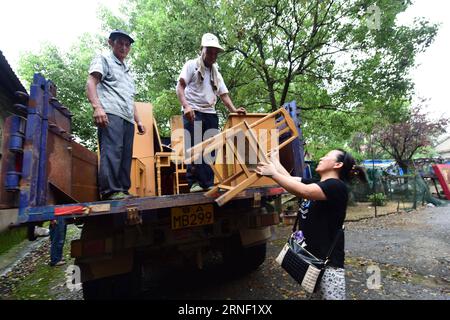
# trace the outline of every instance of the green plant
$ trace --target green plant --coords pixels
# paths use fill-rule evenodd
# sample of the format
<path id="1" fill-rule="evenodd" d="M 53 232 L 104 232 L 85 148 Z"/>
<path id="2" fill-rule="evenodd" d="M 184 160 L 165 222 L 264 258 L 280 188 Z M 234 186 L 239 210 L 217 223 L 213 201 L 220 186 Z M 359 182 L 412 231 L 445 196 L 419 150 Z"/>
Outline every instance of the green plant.
<path id="1" fill-rule="evenodd" d="M 18 228 L 4 231 L 5 232 L 0 233 L 0 255 L 6 252 L 14 246 L 20 243 L 26 239 L 27 237 L 27 231 L 25 227 L 20 227 L 22 228 Z"/>
<path id="2" fill-rule="evenodd" d="M 368 200 L 373 204 L 371 205 L 382 206 L 386 205 L 386 196 L 382 193 L 376 193 L 369 195 Z"/>

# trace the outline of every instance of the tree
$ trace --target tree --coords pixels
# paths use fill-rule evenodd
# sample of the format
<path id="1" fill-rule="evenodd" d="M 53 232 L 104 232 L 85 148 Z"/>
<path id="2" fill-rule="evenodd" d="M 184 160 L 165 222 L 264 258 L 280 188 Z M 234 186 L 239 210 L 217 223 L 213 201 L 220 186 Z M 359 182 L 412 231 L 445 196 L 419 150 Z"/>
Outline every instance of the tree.
<path id="1" fill-rule="evenodd" d="M 85 34 L 67 52 L 63 52 L 54 45 L 46 43 L 42 45 L 40 52 L 36 53 L 26 53 L 22 55 L 19 61 L 18 73 L 29 85 L 32 81 L 34 73 L 38 72 L 48 79 L 53 81 L 57 87 L 57 99 L 68 108 L 74 116 L 72 119 L 72 129 L 73 133 L 80 141 L 84 145 L 92 150 L 96 148 L 96 128 L 93 123 L 92 116 L 92 108 L 86 97 L 85 88 L 88 72 L 89 65 L 95 54 L 103 48 L 101 40 L 92 36 Z"/>
<path id="2" fill-rule="evenodd" d="M 135 74 L 138 94 L 135 100 L 152 102 L 162 135 L 169 135 L 169 117 L 181 112 L 174 88 L 183 63 L 199 54 L 201 35 L 206 32 L 216 33 L 226 50 L 219 59 L 219 66 L 236 105 L 245 105 L 250 112 L 267 112 L 276 109 L 287 101 L 296 100 L 301 109 L 305 135 L 313 150 L 321 150 L 328 146 L 345 143 L 357 132 L 370 133 L 376 123 L 399 118 L 410 99 L 413 85 L 408 75 L 418 53 L 424 51 L 434 39 L 438 27 L 419 18 L 412 26 L 398 26 L 395 22 L 397 15 L 407 9 L 411 1 L 380 0 L 375 3 L 380 12 L 380 25 L 376 26 L 366 23 L 375 0 L 256 0 L 250 1 L 220 0 L 125 0 L 119 17 L 104 8 L 99 11 L 105 31 L 121 28 L 132 32 L 136 40 L 130 55 L 131 68 Z M 48 69 L 59 88 L 65 86 L 65 67 L 71 63 L 68 56 L 62 56 L 60 66 L 50 61 Z M 76 134 L 88 138 L 84 127 L 79 124 Z M 226 113 L 220 102 L 217 107 L 222 122 Z M 80 87 L 76 86 L 77 97 L 85 96 Z M 81 106 L 70 108 L 76 115 Z M 84 108 L 79 114 L 87 117 Z M 71 58 L 76 60 L 77 49 Z"/>
<path id="3" fill-rule="evenodd" d="M 435 137 L 444 132 L 449 121 L 449 119 L 441 117 L 440 119 L 433 121 L 428 119 L 426 113 L 422 113 L 423 105 L 419 104 L 411 109 L 400 122 L 394 122 L 387 126 L 378 127 L 374 132 L 373 137 L 373 141 L 395 160 L 405 173 L 409 172 L 413 156 L 423 148 L 431 145 L 431 138 Z"/>
<path id="4" fill-rule="evenodd" d="M 265 112 L 276 109 L 287 101 L 296 100 L 302 108 L 303 124 L 309 124 L 304 134 L 313 141 L 335 135 L 337 130 L 340 139 L 350 139 L 355 130 L 370 132 L 375 122 L 384 121 L 402 113 L 402 104 L 394 101 L 409 101 L 413 85 L 408 75 L 417 54 L 425 50 L 433 40 L 438 27 L 418 18 L 412 26 L 398 26 L 395 22 L 397 15 L 407 9 L 412 1 L 334 0 L 315 0 L 309 1 L 287 0 L 222 1 L 194 0 L 128 0 L 123 8 L 127 19 L 121 20 L 106 9 L 101 13 L 107 30 L 118 24 L 135 33 L 138 40 L 133 54 L 133 64 L 140 78 L 141 96 L 154 102 L 160 94 L 172 96 L 162 100 L 177 103 L 175 95 L 176 79 L 184 62 L 198 54 L 200 35 L 205 32 L 214 32 L 227 49 L 218 61 L 227 85 L 236 104 L 245 106 L 252 112 Z M 381 13 L 379 26 L 372 26 L 366 22 L 371 15 L 369 8 L 375 4 Z M 158 109 L 177 109 L 170 105 Z M 376 114 L 376 120 L 369 120 Z M 324 117 L 330 121 L 323 123 Z"/>

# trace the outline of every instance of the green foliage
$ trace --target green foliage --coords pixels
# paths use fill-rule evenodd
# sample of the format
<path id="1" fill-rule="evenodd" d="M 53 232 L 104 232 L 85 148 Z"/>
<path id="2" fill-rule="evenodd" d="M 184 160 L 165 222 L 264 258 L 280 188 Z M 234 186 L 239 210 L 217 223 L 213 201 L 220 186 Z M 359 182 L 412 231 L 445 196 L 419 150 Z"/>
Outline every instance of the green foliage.
<path id="1" fill-rule="evenodd" d="M 0 233 L 0 255 L 6 252 L 13 247 L 27 239 L 27 231 L 26 227 L 20 227 L 22 228 L 18 228 L 4 231 Z"/>
<path id="2" fill-rule="evenodd" d="M 26 81 L 28 87 L 32 82 L 34 73 L 38 72 L 55 83 L 57 87 L 57 97 L 59 101 L 67 107 L 75 115 L 72 119 L 72 129 L 75 136 L 80 139 L 80 142 L 90 149 L 94 149 L 96 145 L 96 130 L 92 118 L 92 108 L 86 97 L 85 88 L 89 67 L 92 60 L 96 53 L 99 53 L 102 48 L 101 40 L 85 33 L 67 52 L 63 52 L 54 45 L 50 44 L 43 44 L 39 53 L 27 53 L 22 56 L 19 62 L 18 73 Z"/>
<path id="3" fill-rule="evenodd" d="M 153 109 L 154 114 L 157 115 L 159 132 L 162 137 L 170 137 L 170 118 L 176 114 L 180 114 L 181 107 L 179 106 L 178 101 L 176 94 L 174 90 L 165 90 L 154 100 L 153 104 L 154 108 Z"/>
<path id="4" fill-rule="evenodd" d="M 413 158 L 418 152 L 431 145 L 431 139 L 445 132 L 450 119 L 442 117 L 437 120 L 430 120 L 427 113 L 422 112 L 424 108 L 422 104 L 418 104 L 412 108 L 398 121 L 392 121 L 388 124 L 377 126 L 372 137 L 375 143 L 395 160 L 405 173 L 409 171 L 411 167 Z"/>
<path id="5" fill-rule="evenodd" d="M 415 62 L 415 57 L 429 46 L 437 33 L 437 26 L 418 18 L 412 26 L 396 26 L 396 16 L 411 6 L 411 1 L 369 0 L 315 0 L 309 1 L 287 0 L 258 0 L 248 1 L 226 0 L 125 0 L 119 17 L 103 7 L 99 13 L 105 32 L 120 27 L 131 32 L 136 40 L 130 54 L 131 67 L 135 74 L 138 92 L 136 100 L 152 102 L 162 135 L 168 135 L 170 115 L 181 113 L 175 93 L 176 81 L 184 62 L 199 55 L 201 35 L 206 32 L 216 33 L 226 50 L 217 60 L 235 106 L 243 105 L 251 112 L 268 112 L 289 101 L 296 100 L 302 111 L 301 116 L 308 152 L 316 157 L 335 147 L 350 148 L 362 157 L 365 151 L 361 149 L 363 144 L 352 141 L 358 134 L 369 134 L 375 126 L 393 119 L 399 120 L 408 108 L 413 85 L 408 75 Z M 79 55 L 86 57 L 94 51 L 89 45 L 87 53 L 82 49 L 73 50 L 72 55 L 62 55 L 54 47 L 35 57 L 45 67 L 47 74 L 61 89 L 65 87 L 80 99 L 74 107 L 63 101 L 79 119 L 74 132 L 89 142 L 94 133 L 85 125 L 90 122 L 91 112 L 84 96 L 84 85 L 89 59 L 81 59 Z M 375 3 L 381 10 L 381 22 L 379 30 L 367 27 L 367 9 Z M 67 66 L 80 68 L 74 74 L 81 79 L 65 80 Z M 227 114 L 220 102 L 217 107 L 222 123 Z M 36 69 L 29 66 L 25 73 Z"/>
<path id="6" fill-rule="evenodd" d="M 386 204 L 386 196 L 382 193 L 376 193 L 374 194 L 370 194 L 368 197 L 369 201 L 375 206 L 385 206 Z"/>

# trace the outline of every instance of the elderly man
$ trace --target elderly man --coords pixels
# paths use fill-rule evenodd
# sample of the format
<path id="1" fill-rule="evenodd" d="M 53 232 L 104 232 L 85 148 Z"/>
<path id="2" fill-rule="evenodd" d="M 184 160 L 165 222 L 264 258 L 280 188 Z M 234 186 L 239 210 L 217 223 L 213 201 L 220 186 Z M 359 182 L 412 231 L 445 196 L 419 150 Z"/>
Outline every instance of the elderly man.
<path id="1" fill-rule="evenodd" d="M 128 191 L 131 185 L 130 176 L 135 123 L 137 124 L 139 134 L 145 134 L 145 128 L 140 121 L 134 102 L 135 90 L 134 81 L 127 66 L 124 62 L 130 51 L 131 45 L 134 41 L 128 34 L 121 30 L 114 30 L 109 37 L 110 53 L 97 56 L 92 62 L 89 69 L 89 76 L 87 82 L 87 96 L 94 109 L 93 115 L 94 121 L 98 129 L 98 137 L 100 152 L 99 184 L 100 194 L 102 199 L 116 200 L 130 197 Z"/>
<path id="2" fill-rule="evenodd" d="M 216 36 L 210 33 L 203 34 L 201 42 L 201 56 L 186 62 L 178 79 L 177 90 L 177 96 L 183 108 L 183 120 L 185 132 L 185 148 L 188 149 L 194 145 L 199 143 L 205 139 L 210 137 L 218 132 L 218 117 L 216 113 L 215 106 L 219 95 L 224 104 L 230 112 L 244 114 L 246 112 L 244 108 L 235 108 L 229 95 L 228 90 L 218 69 L 216 62 L 218 54 L 224 51 Z M 212 187 L 214 183 L 214 173 L 207 163 L 202 162 L 201 164 L 192 164 L 187 166 L 187 174 L 186 176 L 191 192 L 203 191 Z M 201 137 L 195 136 L 201 134 Z"/>

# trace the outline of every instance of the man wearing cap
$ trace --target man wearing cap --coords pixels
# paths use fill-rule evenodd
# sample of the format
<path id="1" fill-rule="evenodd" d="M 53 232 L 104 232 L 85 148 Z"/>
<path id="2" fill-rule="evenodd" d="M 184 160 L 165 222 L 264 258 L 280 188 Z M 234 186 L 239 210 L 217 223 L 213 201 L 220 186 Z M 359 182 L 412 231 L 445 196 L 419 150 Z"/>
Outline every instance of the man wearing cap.
<path id="1" fill-rule="evenodd" d="M 224 51 L 216 36 L 210 33 L 203 34 L 201 42 L 201 55 L 195 59 L 187 61 L 182 70 L 178 79 L 177 90 L 177 96 L 183 108 L 183 120 L 185 132 L 185 148 L 187 149 L 218 133 L 218 118 L 215 108 L 218 95 L 230 112 L 234 113 L 245 114 L 245 110 L 243 107 L 237 108 L 233 105 L 226 86 L 217 66 L 216 61 L 218 53 Z M 202 162 L 201 164 L 193 164 L 187 166 L 187 174 L 186 176 L 191 192 L 202 191 L 206 190 L 213 186 L 214 182 L 214 173 L 207 163 Z M 200 135 L 201 132 L 201 138 L 194 135 Z"/>
<path id="2" fill-rule="evenodd" d="M 94 121 L 98 129 L 98 137 L 100 152 L 99 183 L 100 194 L 102 199 L 118 200 L 130 197 L 128 191 L 131 185 L 130 176 L 135 123 L 137 124 L 139 134 L 145 134 L 145 128 L 140 121 L 134 102 L 135 90 L 134 81 L 127 66 L 124 62 L 134 41 L 127 33 L 121 30 L 115 30 L 110 34 L 108 42 L 112 49 L 110 53 L 97 56 L 92 62 L 89 69 L 89 76 L 87 82 L 87 96 L 94 109 L 93 115 Z"/>

